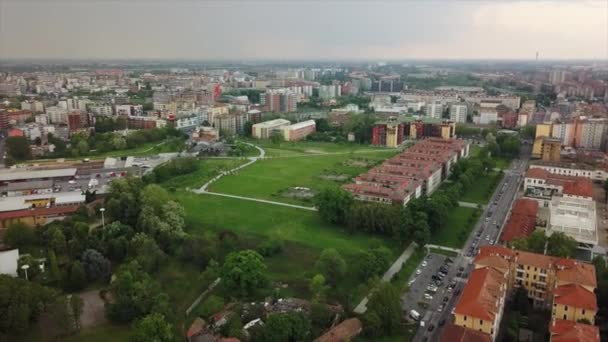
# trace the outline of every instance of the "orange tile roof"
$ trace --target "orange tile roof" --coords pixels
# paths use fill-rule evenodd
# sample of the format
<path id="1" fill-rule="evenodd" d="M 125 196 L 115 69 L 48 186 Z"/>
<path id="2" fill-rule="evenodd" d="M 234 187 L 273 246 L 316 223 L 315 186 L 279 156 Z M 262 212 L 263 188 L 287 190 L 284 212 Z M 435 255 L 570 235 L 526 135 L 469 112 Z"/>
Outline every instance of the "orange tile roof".
<path id="1" fill-rule="evenodd" d="M 362 325 L 361 321 L 357 318 L 351 318 L 342 322 L 331 329 L 321 336 L 314 340 L 314 342 L 337 342 L 346 341 L 356 336 L 360 333 L 362 329 Z"/>
<path id="2" fill-rule="evenodd" d="M 464 288 L 462 295 L 457 304 L 455 309 L 455 313 L 490 321 L 493 321 L 499 309 L 497 303 L 502 293 L 501 287 L 505 281 L 503 273 L 492 267 L 485 267 L 473 270 L 470 275 L 467 284 Z"/>
<path id="3" fill-rule="evenodd" d="M 592 197 L 593 193 L 593 186 L 591 180 L 587 178 L 582 178 L 575 181 L 564 184 L 563 189 L 563 193 L 569 195 L 587 197 Z"/>
<path id="4" fill-rule="evenodd" d="M 525 176 L 527 178 L 532 178 L 543 179 L 547 178 L 550 173 L 547 171 L 541 168 L 529 168 Z"/>
<path id="5" fill-rule="evenodd" d="M 572 283 L 593 288 L 597 287 L 596 273 L 594 265 L 587 263 L 570 259 L 553 257 L 541 254 L 534 253 L 509 249 L 501 246 L 481 246 L 475 260 L 476 264 L 485 257 L 495 255 L 512 260 L 518 264 L 529 266 L 555 270 L 558 284 L 563 285 Z"/>
<path id="6" fill-rule="evenodd" d="M 594 293 L 577 284 L 569 284 L 556 287 L 553 291 L 554 303 L 597 311 L 597 300 Z"/>
<path id="7" fill-rule="evenodd" d="M 491 245 L 493 246 L 481 246 L 475 259 L 483 257 L 495 255 L 500 256 L 506 259 L 512 259 L 516 256 L 516 252 L 508 248 L 501 246 L 497 246 Z"/>
<path id="8" fill-rule="evenodd" d="M 491 335 L 471 329 L 455 325 L 456 324 L 447 324 L 443 330 L 440 340 L 440 342 L 491 342 L 492 340 Z"/>
<path id="9" fill-rule="evenodd" d="M 501 256 L 495 255 L 486 255 L 475 258 L 475 265 L 485 266 L 489 267 L 493 267 L 501 271 L 506 273 L 509 269 L 509 262 Z"/>
<path id="10" fill-rule="evenodd" d="M 516 238 L 528 236 L 535 230 L 536 221 L 536 217 L 539 205 L 537 201 L 529 199 L 517 199 L 513 205 L 510 216 L 500 237 L 500 241 L 505 242 L 509 242 Z"/>
<path id="11" fill-rule="evenodd" d="M 573 322 L 575 321 L 563 320 L 556 320 L 550 325 L 551 338 L 551 342 L 599 342 L 600 340 L 599 328 L 596 326 Z"/>
<path id="12" fill-rule="evenodd" d="M 594 265 L 578 261 L 575 261 L 567 259 L 559 259 L 556 263 L 557 267 L 556 276 L 559 284 L 565 284 L 570 283 L 597 288 L 597 284 L 596 271 Z M 566 262 L 570 260 L 570 264 Z"/>

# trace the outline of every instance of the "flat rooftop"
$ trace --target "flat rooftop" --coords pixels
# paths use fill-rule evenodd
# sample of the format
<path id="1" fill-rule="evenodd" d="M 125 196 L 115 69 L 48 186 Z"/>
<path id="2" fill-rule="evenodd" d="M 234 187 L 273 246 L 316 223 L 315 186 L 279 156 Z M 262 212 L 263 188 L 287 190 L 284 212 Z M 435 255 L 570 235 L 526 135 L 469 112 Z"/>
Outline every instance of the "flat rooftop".
<path id="1" fill-rule="evenodd" d="M 68 168 L 64 169 L 42 170 L 12 170 L 0 172 L 0 182 L 3 181 L 25 180 L 30 179 L 50 178 L 61 177 L 72 177 L 76 175 L 77 169 L 75 168 Z"/>

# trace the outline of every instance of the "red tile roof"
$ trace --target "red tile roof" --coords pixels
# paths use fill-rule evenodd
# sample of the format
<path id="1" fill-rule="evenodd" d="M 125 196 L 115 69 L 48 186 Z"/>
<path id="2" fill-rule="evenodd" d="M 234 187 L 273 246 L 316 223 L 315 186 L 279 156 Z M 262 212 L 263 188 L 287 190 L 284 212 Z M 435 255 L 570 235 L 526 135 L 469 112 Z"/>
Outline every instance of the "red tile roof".
<path id="1" fill-rule="evenodd" d="M 532 266 L 547 269 L 554 269 L 556 274 L 558 285 L 577 284 L 593 288 L 597 287 L 596 273 L 594 265 L 587 263 L 570 259 L 553 257 L 541 254 L 522 251 L 514 250 L 501 246 L 481 246 L 475 260 L 476 265 L 478 260 L 482 260 L 488 256 L 496 255 L 519 264 Z"/>
<path id="2" fill-rule="evenodd" d="M 347 341 L 358 335 L 362 329 L 362 325 L 361 321 L 357 318 L 351 318 L 342 322 L 331 329 L 321 336 L 314 340 L 314 342 L 336 342 Z"/>
<path id="3" fill-rule="evenodd" d="M 509 242 L 516 238 L 528 236 L 534 231 L 536 223 L 536 217 L 538 210 L 538 201 L 527 199 L 519 199 L 514 203 L 510 218 L 506 223 L 500 238 L 500 241 L 505 242 Z"/>
<path id="4" fill-rule="evenodd" d="M 575 321 L 563 320 L 556 320 L 550 325 L 551 338 L 551 342 L 599 342 L 600 340 L 599 328 L 596 326 L 573 322 Z"/>
<path id="5" fill-rule="evenodd" d="M 462 295 L 455 308 L 455 313 L 489 321 L 493 321 L 499 310 L 498 305 L 498 301 L 503 294 L 501 287 L 506 281 L 502 273 L 495 268 L 487 267 L 474 269 L 470 275 L 467 284 L 464 288 Z"/>
<path id="6" fill-rule="evenodd" d="M 455 325 L 450 323 L 445 326 L 441 335 L 440 342 L 491 342 L 492 340 L 491 335 L 471 329 Z"/>
<path id="7" fill-rule="evenodd" d="M 577 284 L 570 284 L 556 287 L 553 291 L 554 303 L 580 308 L 597 311 L 597 300 L 594 293 Z"/>
<path id="8" fill-rule="evenodd" d="M 575 181 L 564 184 L 563 189 L 563 193 L 574 196 L 588 197 L 592 197 L 593 193 L 593 186 L 591 180 L 587 178 L 580 178 Z"/>
<path id="9" fill-rule="evenodd" d="M 45 208 L 28 209 L 3 212 L 0 212 L 0 220 L 13 218 L 17 218 L 35 216 L 43 216 L 62 215 L 69 214 L 73 213 L 77 211 L 79 207 L 78 205 L 73 205 L 71 206 L 65 206 Z"/>

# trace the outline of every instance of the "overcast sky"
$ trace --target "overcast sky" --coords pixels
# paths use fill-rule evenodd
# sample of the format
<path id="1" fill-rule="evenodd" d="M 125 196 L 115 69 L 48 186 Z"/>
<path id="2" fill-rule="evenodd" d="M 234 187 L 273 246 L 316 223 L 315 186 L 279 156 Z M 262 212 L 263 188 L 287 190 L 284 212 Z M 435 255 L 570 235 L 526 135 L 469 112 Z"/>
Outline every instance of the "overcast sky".
<path id="1" fill-rule="evenodd" d="M 0 58 L 96 58 L 228 59 L 235 60 L 258 59 L 435 59 L 453 58 L 506 59 L 533 59 L 538 50 L 542 59 L 606 59 L 608 55 L 608 2 L 599 0 L 530 0 L 446 1 L 360 0 L 301 1 L 293 0 L 248 1 L 132 0 L 0 0 Z"/>

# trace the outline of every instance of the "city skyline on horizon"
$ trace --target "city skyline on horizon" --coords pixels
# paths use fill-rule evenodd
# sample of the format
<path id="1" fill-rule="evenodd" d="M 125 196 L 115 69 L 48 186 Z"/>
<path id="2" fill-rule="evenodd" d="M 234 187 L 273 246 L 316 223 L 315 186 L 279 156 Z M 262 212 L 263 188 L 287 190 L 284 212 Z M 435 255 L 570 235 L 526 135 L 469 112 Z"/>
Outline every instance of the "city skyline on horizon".
<path id="1" fill-rule="evenodd" d="M 125 3 L 95 0 L 84 3 L 71 0 L 60 0 L 51 2 L 0 0 L 0 59 L 77 60 L 280 61 L 325 61 L 490 60 L 534 61 L 537 50 L 544 61 L 580 60 L 605 61 L 608 55 L 608 9 L 606 1 L 585 0 L 574 3 L 557 0 L 511 0 L 500 2 L 466 1 L 417 1 L 372 3 L 331 1 L 327 3 L 293 1 L 288 3 L 269 1 L 242 2 L 237 0 L 224 2 L 211 1 L 200 3 L 187 0 L 177 1 L 169 6 L 159 2 L 130 1 Z"/>

